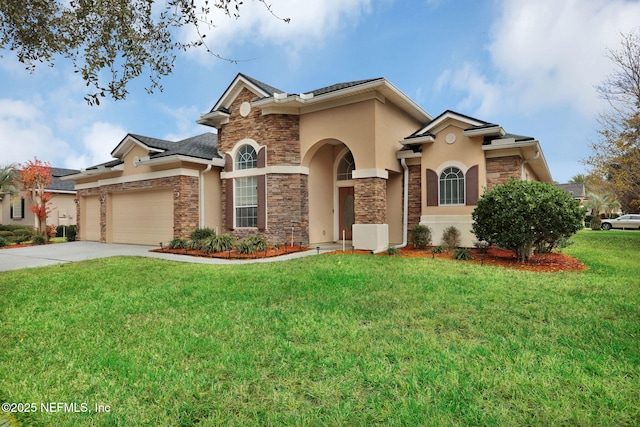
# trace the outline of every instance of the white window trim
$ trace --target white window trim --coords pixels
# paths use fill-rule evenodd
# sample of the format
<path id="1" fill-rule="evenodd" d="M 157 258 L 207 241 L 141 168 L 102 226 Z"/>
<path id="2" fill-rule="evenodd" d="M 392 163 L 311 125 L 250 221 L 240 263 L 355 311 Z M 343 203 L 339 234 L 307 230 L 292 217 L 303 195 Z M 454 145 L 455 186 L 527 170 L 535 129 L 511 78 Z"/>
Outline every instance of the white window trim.
<path id="1" fill-rule="evenodd" d="M 437 170 L 438 186 L 438 206 L 448 207 L 459 206 L 466 206 L 466 197 L 467 185 L 466 181 L 468 169 L 465 165 L 459 162 L 455 161 L 451 161 L 444 164 Z M 451 167 L 459 169 L 462 172 L 463 176 L 462 178 L 464 183 L 463 199 L 462 203 L 451 203 L 445 204 L 441 203 L 441 175 L 445 169 L 451 168 Z"/>
<path id="2" fill-rule="evenodd" d="M 234 192 L 233 197 L 233 204 L 234 202 L 233 211 L 233 223 L 235 229 L 250 229 L 254 230 L 257 229 L 257 225 L 259 212 L 257 188 L 258 184 L 257 177 L 256 178 L 256 202 L 255 206 L 253 205 L 246 205 L 238 206 L 237 201 L 238 194 L 237 189 L 237 180 L 233 179 Z M 256 226 L 248 227 L 242 227 L 237 225 L 237 208 L 246 208 L 248 207 L 256 207 Z M 249 178 L 252 176 L 247 176 L 245 177 L 239 177 L 242 178 Z"/>

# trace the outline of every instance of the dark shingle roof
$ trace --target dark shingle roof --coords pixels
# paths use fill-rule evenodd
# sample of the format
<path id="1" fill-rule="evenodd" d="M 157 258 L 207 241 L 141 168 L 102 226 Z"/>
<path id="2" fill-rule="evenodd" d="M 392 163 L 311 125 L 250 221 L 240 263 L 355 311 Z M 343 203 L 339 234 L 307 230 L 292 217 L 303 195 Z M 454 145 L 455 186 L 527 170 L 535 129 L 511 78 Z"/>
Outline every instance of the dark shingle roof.
<path id="1" fill-rule="evenodd" d="M 367 83 L 374 81 L 382 80 L 382 78 L 373 78 L 375 79 L 360 80 L 358 81 L 346 82 L 335 84 L 325 87 L 311 91 L 315 97 L 316 96 L 348 88 Z"/>
<path id="2" fill-rule="evenodd" d="M 282 93 L 286 92 L 265 83 L 241 73 L 238 74 L 243 77 L 259 88 L 263 91 L 269 94 L 269 96 L 273 96 L 274 93 Z"/>
<path id="3" fill-rule="evenodd" d="M 564 190 L 568 194 L 572 197 L 577 198 L 585 198 L 586 196 L 585 188 L 584 183 L 576 183 L 574 184 L 555 184 L 557 188 Z"/>
<path id="4" fill-rule="evenodd" d="M 51 167 L 52 178 L 53 177 L 52 181 L 46 188 L 47 190 L 54 191 L 75 191 L 75 181 L 62 181 L 60 178 L 67 175 L 75 174 L 80 172 L 79 170 Z"/>
<path id="5" fill-rule="evenodd" d="M 135 134 L 128 134 L 132 137 L 136 139 L 149 147 L 162 150 L 166 150 L 170 148 L 174 142 L 169 141 L 151 137 Z"/>
<path id="6" fill-rule="evenodd" d="M 211 133 L 206 133 L 201 135 L 200 135 L 175 142 L 171 142 L 167 150 L 161 153 L 156 153 L 150 156 L 152 158 L 156 158 L 165 157 L 173 155 L 181 155 L 204 159 L 222 158 L 217 149 L 217 134 Z"/>

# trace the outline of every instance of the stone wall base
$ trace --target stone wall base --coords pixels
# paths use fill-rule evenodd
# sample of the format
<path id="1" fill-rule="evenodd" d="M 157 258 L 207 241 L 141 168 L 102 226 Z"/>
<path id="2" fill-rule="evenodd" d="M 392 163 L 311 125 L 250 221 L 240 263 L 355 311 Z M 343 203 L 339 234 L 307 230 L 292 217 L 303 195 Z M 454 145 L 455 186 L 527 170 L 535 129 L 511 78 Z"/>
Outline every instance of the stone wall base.
<path id="1" fill-rule="evenodd" d="M 352 229 L 352 243 L 355 250 L 369 250 L 373 251 L 384 250 L 389 246 L 389 228 L 388 224 L 353 224 Z"/>

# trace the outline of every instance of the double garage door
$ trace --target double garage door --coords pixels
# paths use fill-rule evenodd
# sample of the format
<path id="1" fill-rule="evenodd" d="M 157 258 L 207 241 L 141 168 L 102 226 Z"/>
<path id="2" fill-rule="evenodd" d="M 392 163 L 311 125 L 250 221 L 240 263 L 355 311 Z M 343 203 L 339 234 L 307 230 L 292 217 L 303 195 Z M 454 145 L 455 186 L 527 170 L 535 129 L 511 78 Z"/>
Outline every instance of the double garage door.
<path id="1" fill-rule="evenodd" d="M 155 191 L 143 191 L 112 193 L 109 200 L 110 204 L 107 221 L 107 241 L 111 243 L 117 243 L 140 244 L 157 246 L 161 242 L 169 242 L 173 237 L 173 194 L 171 190 L 159 190 Z M 100 204 L 97 196 L 84 197 L 83 231 L 81 239 L 100 241 Z"/>
<path id="2" fill-rule="evenodd" d="M 156 191 L 148 191 L 113 193 L 111 197 L 111 217 L 108 221 L 112 231 L 108 234 L 110 242 L 117 243 L 143 244 L 157 246 L 161 242 L 169 242 L 173 237 L 173 192 L 169 190 L 160 190 Z"/>

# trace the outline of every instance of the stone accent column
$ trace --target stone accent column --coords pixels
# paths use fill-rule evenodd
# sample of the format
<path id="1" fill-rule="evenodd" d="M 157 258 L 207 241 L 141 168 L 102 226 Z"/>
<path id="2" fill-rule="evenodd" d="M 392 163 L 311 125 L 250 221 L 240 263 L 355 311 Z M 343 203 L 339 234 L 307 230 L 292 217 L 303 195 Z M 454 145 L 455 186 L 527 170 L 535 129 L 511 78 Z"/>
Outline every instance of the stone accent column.
<path id="1" fill-rule="evenodd" d="M 386 222 L 386 179 L 379 177 L 367 177 L 354 179 L 355 222 L 352 229 L 353 240 L 353 245 L 355 249 L 359 249 L 375 251 L 384 249 L 388 246 L 389 236 L 388 225 Z"/>
<path id="2" fill-rule="evenodd" d="M 491 190 L 496 185 L 505 183 L 512 177 L 516 179 L 521 179 L 522 177 L 521 171 L 522 167 L 522 158 L 518 156 L 507 156 L 503 157 L 491 158 L 486 159 L 487 177 L 487 190 Z"/>
<path id="3" fill-rule="evenodd" d="M 185 176 L 179 176 L 175 184 L 174 195 L 174 231 L 173 229 L 174 236 L 185 239 L 189 237 L 192 231 L 199 227 L 199 180 L 197 177 Z"/>
<path id="4" fill-rule="evenodd" d="M 420 164 L 416 165 L 408 165 L 409 173 L 408 209 L 408 226 L 409 232 L 415 226 L 419 224 L 422 213 L 422 202 L 421 198 L 422 192 L 422 179 L 421 175 L 422 169 Z"/>
<path id="5" fill-rule="evenodd" d="M 386 179 L 375 177 L 369 178 L 360 178 L 355 180 L 354 187 L 355 211 L 355 224 L 386 224 Z"/>

